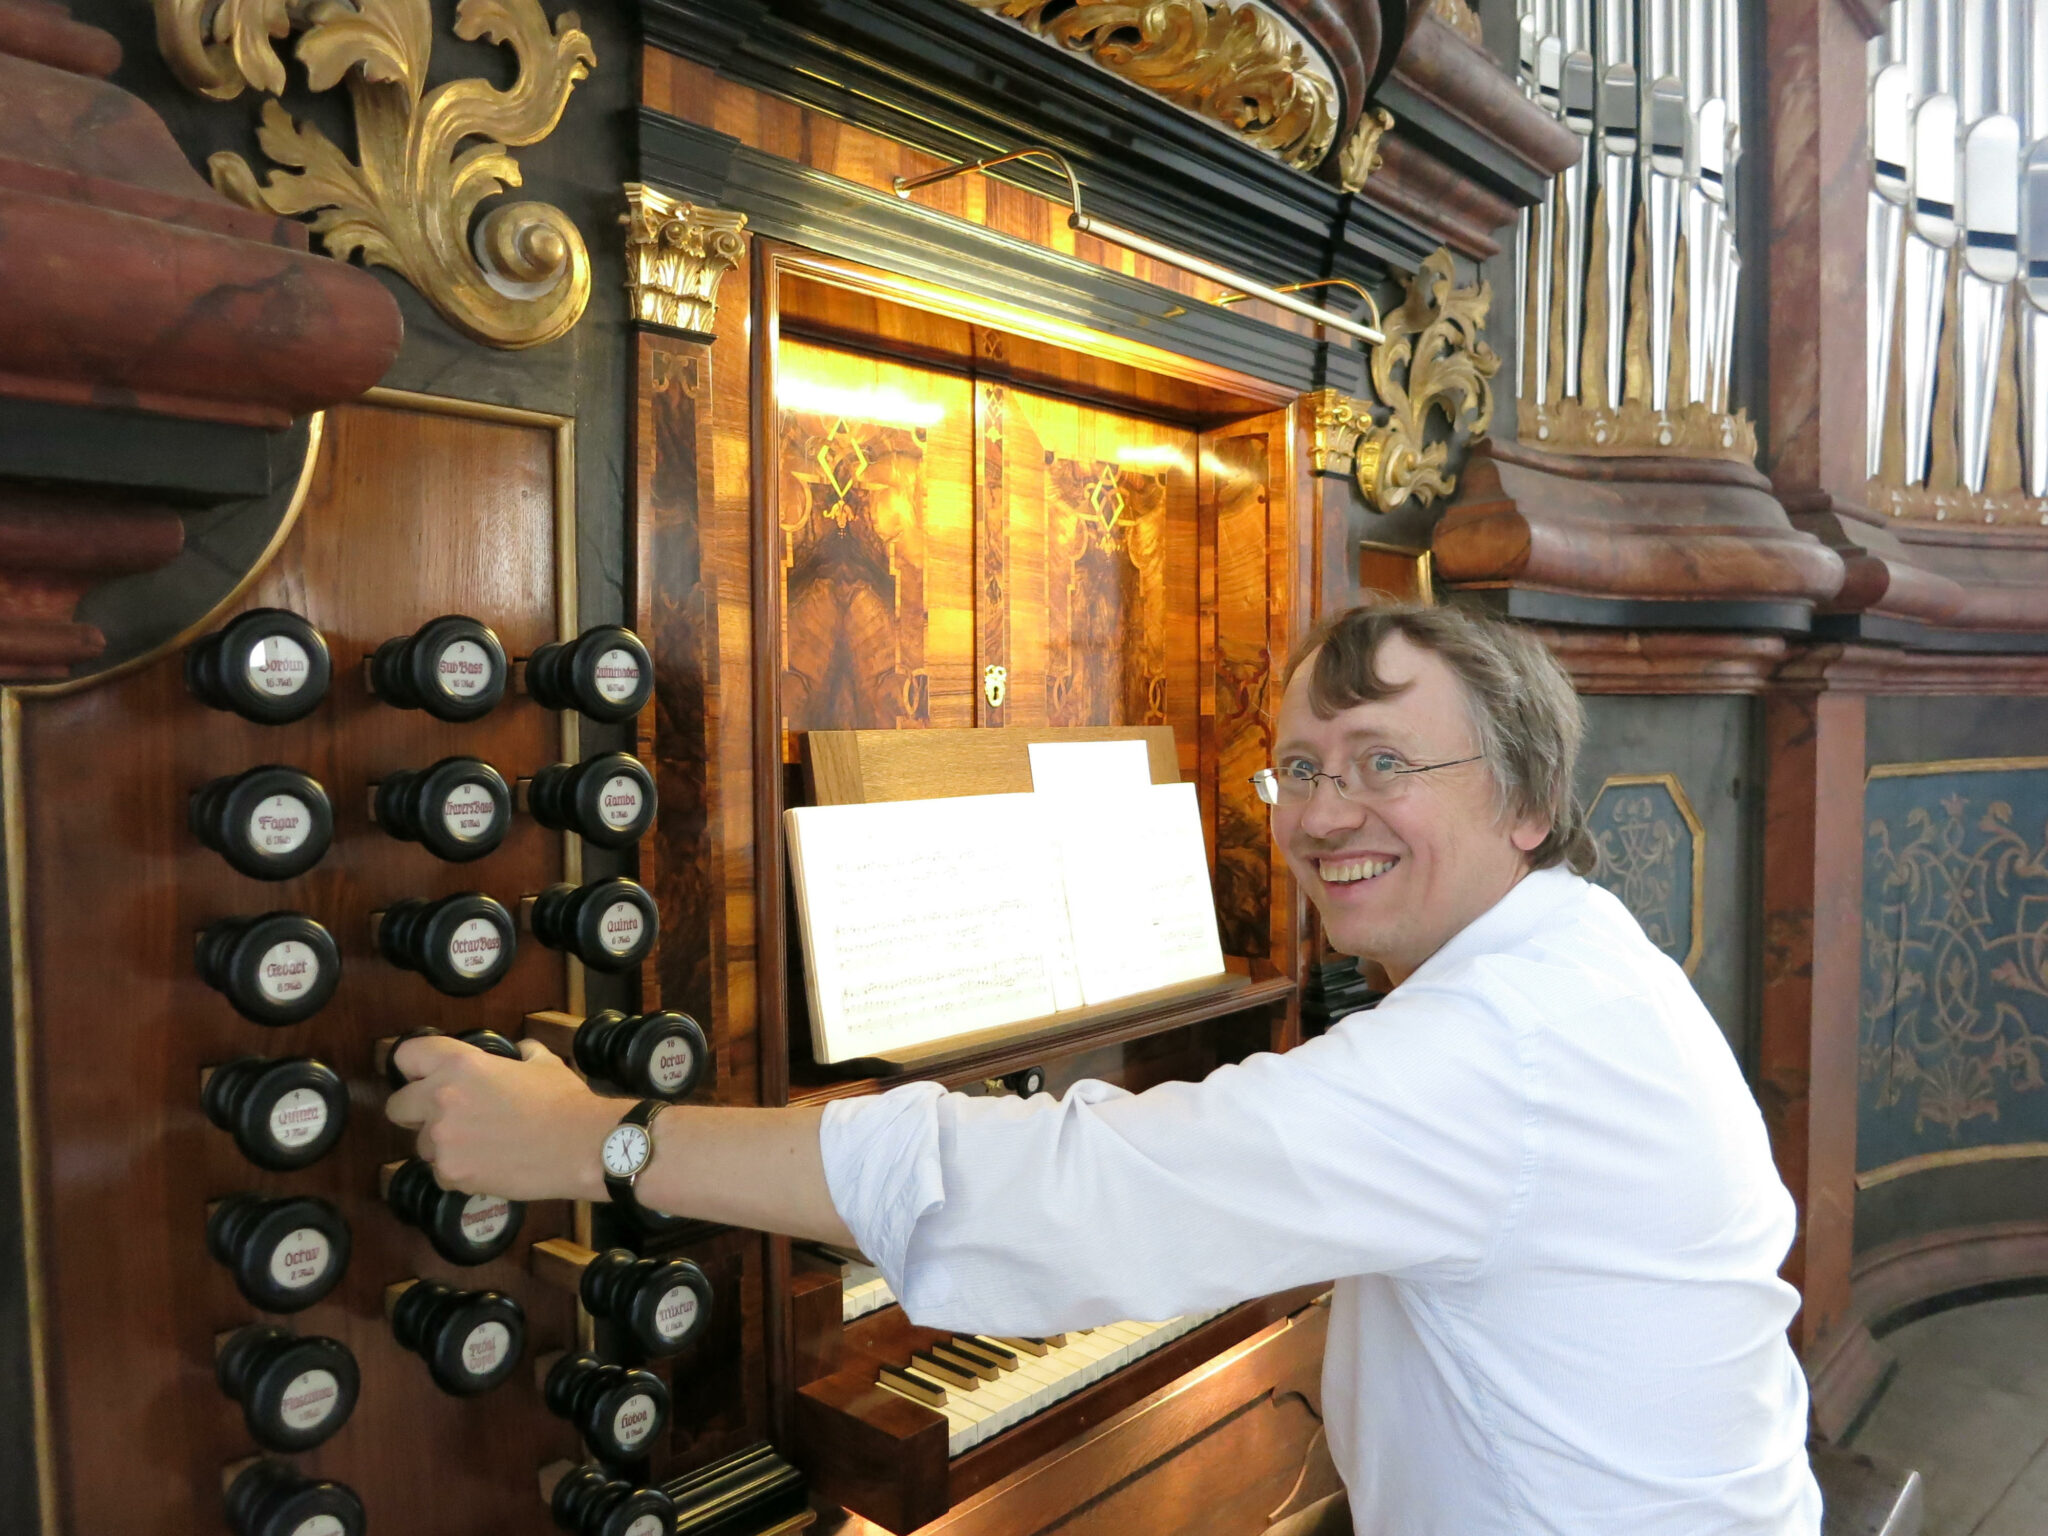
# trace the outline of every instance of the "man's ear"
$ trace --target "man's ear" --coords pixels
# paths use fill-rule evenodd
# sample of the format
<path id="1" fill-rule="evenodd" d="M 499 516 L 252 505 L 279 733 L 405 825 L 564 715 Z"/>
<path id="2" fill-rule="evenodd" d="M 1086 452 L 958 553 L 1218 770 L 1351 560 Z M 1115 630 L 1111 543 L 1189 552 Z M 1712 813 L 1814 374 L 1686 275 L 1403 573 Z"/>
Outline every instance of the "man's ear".
<path id="1" fill-rule="evenodd" d="M 1524 818 L 1511 832 L 1511 840 L 1516 848 L 1524 854 L 1532 853 L 1551 834 L 1552 824 L 1548 819 Z"/>

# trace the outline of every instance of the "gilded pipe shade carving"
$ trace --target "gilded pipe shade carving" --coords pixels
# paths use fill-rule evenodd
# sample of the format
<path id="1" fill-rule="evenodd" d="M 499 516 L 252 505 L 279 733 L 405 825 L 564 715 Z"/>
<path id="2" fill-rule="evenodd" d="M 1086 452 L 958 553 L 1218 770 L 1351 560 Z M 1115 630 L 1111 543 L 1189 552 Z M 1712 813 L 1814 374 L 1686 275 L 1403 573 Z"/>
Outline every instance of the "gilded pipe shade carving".
<path id="1" fill-rule="evenodd" d="M 585 243 L 567 216 L 550 205 L 529 201 L 502 203 L 478 218 L 480 205 L 523 180 L 507 147 L 534 144 L 554 130 L 574 87 L 597 63 L 574 12 L 564 12 L 551 29 L 536 0 L 460 0 L 453 30 L 464 41 L 483 39 L 512 49 L 517 77 L 507 90 L 473 78 L 426 87 L 433 42 L 430 0 L 315 0 L 303 5 L 280 0 L 156 0 L 158 32 L 166 58 L 185 85 L 223 100 L 250 86 L 273 96 L 263 106 L 257 142 L 280 167 L 262 181 L 242 157 L 223 151 L 208 162 L 216 189 L 244 206 L 286 216 L 308 215 L 330 254 L 391 268 L 407 278 L 457 329 L 488 345 L 520 349 L 556 339 L 573 327 L 587 305 L 591 277 Z M 275 98 L 286 80 L 275 46 L 295 29 L 310 88 L 320 93 L 346 81 L 354 109 L 357 159 L 352 161 L 319 128 L 294 121 Z"/>
<path id="2" fill-rule="evenodd" d="M 2048 758 L 1885 765 L 1873 769 L 1866 791 L 1857 1161 L 1860 1183 L 1881 1182 L 1899 1170 L 2048 1140 L 2048 882 Z"/>
<path id="3" fill-rule="evenodd" d="M 1587 812 L 1588 827 L 1599 857 L 1591 879 L 1617 897 L 1642 926 L 1652 943 L 1692 975 L 1704 950 L 1704 829 L 1675 774 L 1617 775 L 1606 779 Z"/>
<path id="4" fill-rule="evenodd" d="M 1297 169 L 1311 170 L 1327 157 L 1338 129 L 1340 101 L 1336 80 L 1317 52 L 1285 18 L 1249 0 L 964 0 L 967 4 L 1003 17 L 1053 45 L 1079 53 L 1110 72 L 1234 134 Z"/>

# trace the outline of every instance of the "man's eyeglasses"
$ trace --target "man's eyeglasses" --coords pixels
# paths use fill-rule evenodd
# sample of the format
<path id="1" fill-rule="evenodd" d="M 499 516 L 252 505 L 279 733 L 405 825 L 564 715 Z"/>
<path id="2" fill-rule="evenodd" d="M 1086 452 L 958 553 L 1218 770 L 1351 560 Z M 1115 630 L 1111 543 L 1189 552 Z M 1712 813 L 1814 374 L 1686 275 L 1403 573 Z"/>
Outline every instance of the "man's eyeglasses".
<path id="1" fill-rule="evenodd" d="M 1257 771 L 1250 779 L 1260 799 L 1268 805 L 1301 805 L 1311 801 L 1317 780 L 1329 780 L 1338 796 L 1348 801 L 1388 801 L 1401 795 L 1410 776 L 1482 760 L 1480 755 L 1430 764 L 1410 764 L 1393 752 L 1381 750 L 1362 757 L 1340 774 L 1320 773 L 1301 760 Z"/>

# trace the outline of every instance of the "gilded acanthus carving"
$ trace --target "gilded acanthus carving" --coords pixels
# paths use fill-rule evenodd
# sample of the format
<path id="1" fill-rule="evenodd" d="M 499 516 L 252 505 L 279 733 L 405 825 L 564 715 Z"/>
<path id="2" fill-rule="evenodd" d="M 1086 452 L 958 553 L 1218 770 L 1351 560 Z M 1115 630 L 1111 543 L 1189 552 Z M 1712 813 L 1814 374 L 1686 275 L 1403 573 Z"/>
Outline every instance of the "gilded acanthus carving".
<path id="1" fill-rule="evenodd" d="M 1325 159 L 1335 138 L 1339 96 L 1336 83 L 1317 53 L 1279 16 L 1248 0 L 964 0 L 967 4 L 1005 17 L 1051 43 L 1083 54 L 1110 72 L 1225 127 L 1297 169 L 1311 169 Z"/>
<path id="2" fill-rule="evenodd" d="M 1394 125 L 1392 114 L 1384 108 L 1375 107 L 1364 111 L 1340 152 L 1337 165 L 1340 185 L 1348 192 L 1360 191 L 1374 171 L 1380 167 L 1383 159 L 1379 146 L 1384 136 Z"/>
<path id="3" fill-rule="evenodd" d="M 1439 411 L 1454 430 L 1469 413 L 1471 432 L 1482 433 L 1490 423 L 1493 404 L 1490 380 L 1499 369 L 1500 357 L 1479 337 L 1492 299 L 1490 285 L 1484 281 L 1458 288 L 1448 250 L 1440 248 L 1425 259 L 1410 281 L 1404 303 L 1383 318 L 1387 343 L 1372 349 L 1371 378 L 1386 419 L 1362 435 L 1354 453 L 1354 472 L 1362 492 L 1380 511 L 1392 511 L 1413 499 L 1425 505 L 1452 491 L 1456 477 L 1446 469 L 1449 444 L 1426 439 L 1428 417 Z"/>
<path id="4" fill-rule="evenodd" d="M 631 182 L 624 187 L 630 211 L 621 218 L 626 227 L 627 285 L 634 320 L 705 333 L 714 330 L 718 287 L 724 275 L 745 259 L 744 213 L 698 206 L 667 196 L 645 185 Z"/>
<path id="5" fill-rule="evenodd" d="M 533 145 L 555 129 L 572 90 L 595 67 L 595 52 L 572 11 L 550 28 L 537 0 L 459 0 L 453 31 L 464 41 L 482 39 L 511 48 L 519 68 L 509 89 L 471 78 L 425 87 L 433 37 L 430 0 L 155 0 L 159 35 L 166 58 L 184 84 L 223 100 L 250 86 L 266 93 L 257 142 L 279 166 L 263 182 L 237 154 L 218 153 L 208 162 L 216 189 L 245 206 L 287 216 L 309 215 L 329 254 L 393 268 L 413 284 L 448 321 L 481 342 L 511 349 L 558 339 L 580 319 L 590 294 L 589 258 L 580 234 L 559 208 L 532 201 L 503 203 L 477 220 L 478 205 L 523 181 L 507 146 Z M 323 92 L 346 80 L 354 108 L 357 159 L 352 161 L 319 128 L 296 122 L 274 98 L 285 82 L 274 44 L 294 30 L 311 89 Z"/>
<path id="6" fill-rule="evenodd" d="M 1725 460 L 1753 464 L 1757 450 L 1756 430 L 1746 413 L 1726 414 L 1697 401 L 1661 412 L 1638 400 L 1628 400 L 1617 410 L 1571 398 L 1544 404 L 1524 404 L 1524 440 L 1551 451 L 1593 457 L 1674 456 Z"/>

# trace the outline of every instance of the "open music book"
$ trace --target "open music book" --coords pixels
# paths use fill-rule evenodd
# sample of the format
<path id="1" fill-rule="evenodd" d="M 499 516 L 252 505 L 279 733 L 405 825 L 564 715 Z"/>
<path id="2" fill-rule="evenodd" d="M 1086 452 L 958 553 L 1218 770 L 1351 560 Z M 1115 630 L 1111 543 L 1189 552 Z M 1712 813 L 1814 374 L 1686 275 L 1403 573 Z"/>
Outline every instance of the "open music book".
<path id="1" fill-rule="evenodd" d="M 815 1059 L 824 1064 L 900 1050 L 1218 974 L 1224 969 L 1194 786 L 1168 783 L 1090 795 L 1025 793 L 795 808 L 784 816 L 805 957 Z"/>

